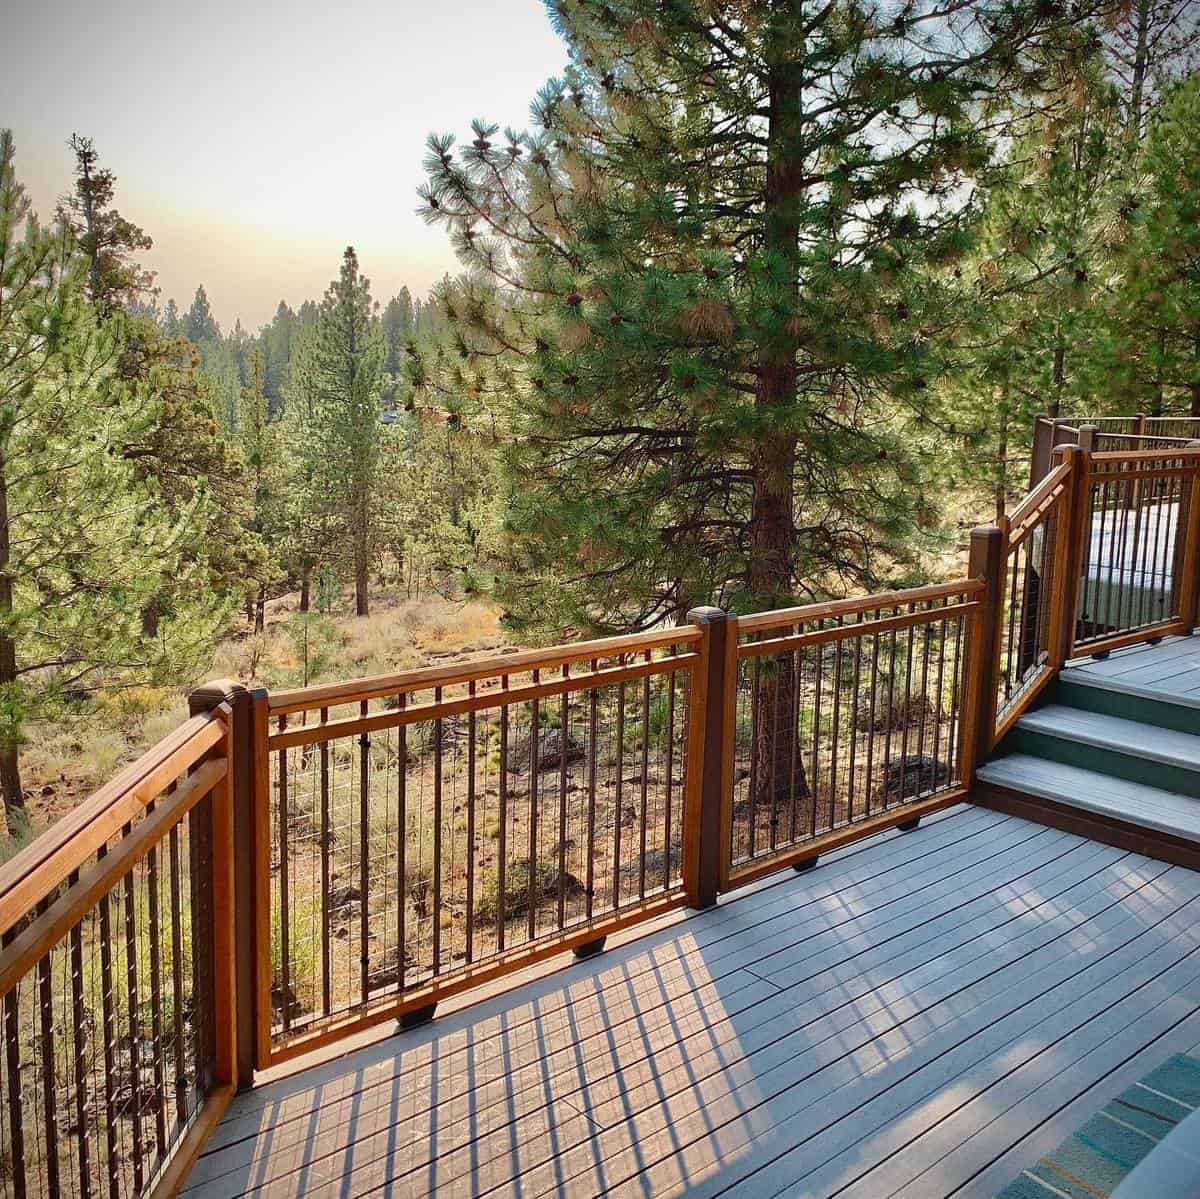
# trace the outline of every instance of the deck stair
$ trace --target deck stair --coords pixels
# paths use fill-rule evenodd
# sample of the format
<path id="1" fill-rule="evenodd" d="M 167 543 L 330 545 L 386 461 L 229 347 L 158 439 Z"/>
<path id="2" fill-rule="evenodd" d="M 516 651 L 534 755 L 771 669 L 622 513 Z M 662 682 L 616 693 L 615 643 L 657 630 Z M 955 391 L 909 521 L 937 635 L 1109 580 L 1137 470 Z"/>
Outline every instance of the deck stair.
<path id="1" fill-rule="evenodd" d="M 1141 676 L 1124 682 L 1128 674 L 1107 664 L 1088 661 L 1066 668 L 1048 691 L 1043 705 L 1023 715 L 976 775 L 986 792 L 1037 803 L 1067 827 L 1085 824 L 1090 835 L 1107 824 L 1121 840 L 1132 835 L 1162 840 L 1160 855 L 1177 861 L 1200 850 L 1200 696 L 1148 687 Z M 1190 649 L 1200 650 L 1200 639 L 1180 638 Z M 1143 839 L 1140 843 L 1146 852 L 1155 852 Z"/>

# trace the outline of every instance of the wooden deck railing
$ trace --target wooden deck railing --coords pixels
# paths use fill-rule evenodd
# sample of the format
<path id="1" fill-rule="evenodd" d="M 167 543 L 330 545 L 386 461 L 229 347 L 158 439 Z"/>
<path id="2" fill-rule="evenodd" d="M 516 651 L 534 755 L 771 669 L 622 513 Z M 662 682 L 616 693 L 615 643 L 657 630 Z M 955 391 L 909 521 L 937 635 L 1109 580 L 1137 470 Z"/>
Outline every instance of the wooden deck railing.
<path id="1" fill-rule="evenodd" d="M 1193 628 L 1200 585 L 1200 446 L 1095 451 L 1093 436 L 1055 447 L 1047 472 L 1002 526 L 974 530 L 964 580 L 743 617 L 704 607 L 677 628 L 274 694 L 220 681 L 193 693 L 193 719 L 0 871 L 0 992 L 5 1036 L 0 1066 L 0 1193 L 109 1195 L 171 1190 L 229 1097 L 261 1069 L 385 1020 L 420 1021 L 443 999 L 568 949 L 591 953 L 610 935 L 685 905 L 700 907 L 782 866 L 803 867 L 830 848 L 886 827 L 912 828 L 922 814 L 967 796 L 974 769 L 1070 658 Z"/>
<path id="2" fill-rule="evenodd" d="M 982 613 L 980 578 L 962 582 L 730 619 L 736 639 L 736 675 L 724 694 L 731 708 L 733 769 L 725 812 L 722 889 L 744 883 L 787 864 L 804 863 L 835 844 L 862 834 L 862 827 L 885 826 L 900 807 L 911 821 L 915 803 L 927 810 L 963 794 L 964 650 Z"/>
<path id="3" fill-rule="evenodd" d="M 260 1066 L 369 1025 L 424 1012 L 439 999 L 567 948 L 576 948 L 685 902 L 681 869 L 685 795 L 693 780 L 687 749 L 702 629 L 686 627 L 354 682 L 255 697 L 254 756 L 261 765 L 254 807 L 264 820 L 257 852 L 258 903 L 272 951 L 259 959 Z"/>
<path id="4" fill-rule="evenodd" d="M 226 1018 L 236 1002 L 230 966 L 233 948 L 232 801 L 228 763 L 228 710 L 192 719 L 0 870 L 0 998 L 4 1028 L 0 1073 L 0 1194 L 19 1196 L 172 1194 L 222 1112 L 235 1087 L 233 1028 Z"/>
<path id="5" fill-rule="evenodd" d="M 1126 417 L 1082 417 L 1064 418 L 1040 416 L 1035 419 L 1032 443 L 1030 487 L 1035 487 L 1051 469 L 1053 452 L 1060 446 L 1074 445 L 1089 451 L 1123 451 L 1180 448 L 1200 438 L 1200 417 L 1138 415 Z"/>
<path id="6" fill-rule="evenodd" d="M 1069 450 L 1060 461 L 1001 524 L 1001 559 L 998 612 L 1001 626 L 996 638 L 994 680 L 997 689 L 996 722 L 990 741 L 996 742 L 1053 676 L 1064 659 L 1063 631 L 1065 582 L 1068 570 L 1074 481 L 1077 471 L 1078 449 Z"/>

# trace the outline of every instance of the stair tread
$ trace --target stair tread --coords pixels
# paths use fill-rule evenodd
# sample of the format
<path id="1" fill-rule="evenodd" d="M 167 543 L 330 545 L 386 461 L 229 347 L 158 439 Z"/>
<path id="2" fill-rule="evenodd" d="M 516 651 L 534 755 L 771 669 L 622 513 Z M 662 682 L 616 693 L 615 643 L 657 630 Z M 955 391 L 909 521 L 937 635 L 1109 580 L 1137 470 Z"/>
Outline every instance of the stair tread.
<path id="1" fill-rule="evenodd" d="M 978 769 L 977 776 L 982 781 L 1024 792 L 1104 815 L 1114 816 L 1145 827 L 1200 842 L 1200 801 L 1187 796 L 1026 754 L 1014 753 L 987 763 Z"/>
<path id="2" fill-rule="evenodd" d="M 1052 704 L 1024 715 L 1017 721 L 1017 727 L 1033 732 L 1062 738 L 1191 770 L 1200 770 L 1200 737 L 1128 719 L 1066 706 Z"/>
<path id="3" fill-rule="evenodd" d="M 1155 674 L 1151 681 L 1142 681 L 1139 674 L 1132 678 L 1121 674 L 1111 674 L 1104 668 L 1107 664 L 1082 663 L 1063 668 L 1059 676 L 1061 683 L 1126 695 L 1160 704 L 1200 710 L 1200 693 L 1188 686 L 1174 685 Z M 1188 675 L 1194 671 L 1200 671 L 1200 653 L 1193 657 L 1190 653 L 1182 659 L 1182 675 Z M 1181 669 L 1177 662 L 1171 669 Z M 1184 647 L 1190 651 L 1191 645 Z"/>

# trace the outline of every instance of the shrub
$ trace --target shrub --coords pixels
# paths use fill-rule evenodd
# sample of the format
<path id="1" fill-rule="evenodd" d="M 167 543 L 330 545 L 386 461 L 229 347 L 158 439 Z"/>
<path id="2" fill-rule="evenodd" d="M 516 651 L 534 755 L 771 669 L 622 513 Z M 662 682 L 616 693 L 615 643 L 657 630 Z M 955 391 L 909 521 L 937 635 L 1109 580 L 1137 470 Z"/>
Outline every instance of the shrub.
<path id="1" fill-rule="evenodd" d="M 507 863 L 504 884 L 503 908 L 505 919 L 512 919 L 528 912 L 530 885 L 529 863 L 527 859 Z M 500 898 L 499 875 L 495 869 L 489 868 L 483 873 L 476 903 L 476 918 L 486 921 L 495 921 L 500 913 Z M 555 864 L 544 860 L 537 863 L 535 886 L 538 899 L 547 899 L 558 895 L 559 875 Z"/>

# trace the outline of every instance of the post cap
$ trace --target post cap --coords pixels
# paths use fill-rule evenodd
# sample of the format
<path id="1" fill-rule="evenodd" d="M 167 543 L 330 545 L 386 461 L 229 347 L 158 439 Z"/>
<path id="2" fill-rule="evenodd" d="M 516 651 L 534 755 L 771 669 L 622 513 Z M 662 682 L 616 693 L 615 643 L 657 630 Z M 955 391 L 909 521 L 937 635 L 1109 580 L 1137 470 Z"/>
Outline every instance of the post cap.
<path id="1" fill-rule="evenodd" d="M 722 622 L 728 619 L 729 614 L 722 609 L 712 606 L 699 606 L 688 611 L 687 616 L 690 623 L 697 624 L 710 624 Z"/>
<path id="2" fill-rule="evenodd" d="M 993 525 L 981 525 L 973 528 L 970 532 L 970 538 L 973 540 L 988 540 L 1001 538 L 1003 535 L 1003 531 L 999 526 Z"/>
<path id="3" fill-rule="evenodd" d="M 204 683 L 191 690 L 188 695 L 189 711 L 194 715 L 213 710 L 224 702 L 237 700 L 244 696 L 249 696 L 249 692 L 245 685 L 234 679 L 219 679 Z"/>

